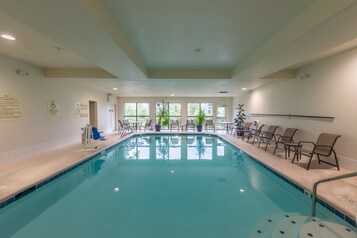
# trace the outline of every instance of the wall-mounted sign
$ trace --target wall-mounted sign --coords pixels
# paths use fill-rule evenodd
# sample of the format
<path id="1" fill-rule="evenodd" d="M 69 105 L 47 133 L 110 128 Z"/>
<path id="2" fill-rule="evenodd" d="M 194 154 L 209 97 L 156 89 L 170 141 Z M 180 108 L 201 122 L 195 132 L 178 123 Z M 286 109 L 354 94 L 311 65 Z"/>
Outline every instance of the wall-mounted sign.
<path id="1" fill-rule="evenodd" d="M 87 104 L 75 103 L 75 117 L 80 118 L 88 117 L 89 109 Z"/>
<path id="2" fill-rule="evenodd" d="M 225 104 L 225 100 L 224 99 L 220 99 L 219 102 L 219 104 L 224 105 Z"/>
<path id="3" fill-rule="evenodd" d="M 59 115 L 59 103 L 55 101 L 52 100 L 48 102 L 48 114 L 54 116 Z"/>
<path id="4" fill-rule="evenodd" d="M 0 121 L 14 120 L 18 120 L 22 119 L 23 115 L 20 99 L 17 98 L 13 96 L 8 95 L 0 94 Z"/>

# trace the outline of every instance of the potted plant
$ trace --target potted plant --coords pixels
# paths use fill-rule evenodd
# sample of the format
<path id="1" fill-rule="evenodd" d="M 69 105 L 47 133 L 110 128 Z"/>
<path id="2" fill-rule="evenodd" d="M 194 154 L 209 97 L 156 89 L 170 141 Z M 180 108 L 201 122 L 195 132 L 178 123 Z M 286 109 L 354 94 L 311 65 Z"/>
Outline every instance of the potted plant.
<path id="1" fill-rule="evenodd" d="M 157 113 L 157 119 L 155 127 L 156 132 L 161 130 L 161 126 L 167 126 L 169 123 L 169 115 L 168 104 L 163 103 L 159 105 L 158 104 Z"/>
<path id="2" fill-rule="evenodd" d="M 238 104 L 238 108 L 235 108 L 238 110 L 235 119 L 234 117 L 235 127 L 237 131 L 238 131 L 243 129 L 244 123 L 244 122 L 246 119 L 245 109 L 243 108 L 244 106 L 244 104 Z M 241 135 L 236 135 L 239 136 Z"/>
<path id="3" fill-rule="evenodd" d="M 195 118 L 195 122 L 197 129 L 198 132 L 202 132 L 203 122 L 204 124 L 205 118 L 205 113 L 203 109 L 200 109 L 198 113 Z"/>

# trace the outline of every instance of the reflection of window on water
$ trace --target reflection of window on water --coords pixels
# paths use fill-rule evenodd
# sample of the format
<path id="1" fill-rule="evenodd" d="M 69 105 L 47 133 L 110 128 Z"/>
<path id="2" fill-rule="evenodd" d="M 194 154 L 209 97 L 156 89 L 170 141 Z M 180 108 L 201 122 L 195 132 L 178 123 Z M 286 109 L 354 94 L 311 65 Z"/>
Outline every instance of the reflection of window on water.
<path id="1" fill-rule="evenodd" d="M 217 144 L 217 156 L 224 156 L 225 154 L 225 147 L 223 146 L 218 146 Z"/>
<path id="2" fill-rule="evenodd" d="M 179 138 L 180 137 L 171 137 L 170 144 L 172 146 L 181 146 L 181 144 Z"/>
<path id="3" fill-rule="evenodd" d="M 237 152 L 236 150 L 233 154 L 235 159 L 235 167 L 239 169 L 243 166 L 244 162 L 244 158 L 243 153 L 242 151 Z"/>
<path id="4" fill-rule="evenodd" d="M 180 160 L 181 158 L 181 147 L 170 147 L 169 150 L 169 154 L 168 158 L 171 160 Z"/>

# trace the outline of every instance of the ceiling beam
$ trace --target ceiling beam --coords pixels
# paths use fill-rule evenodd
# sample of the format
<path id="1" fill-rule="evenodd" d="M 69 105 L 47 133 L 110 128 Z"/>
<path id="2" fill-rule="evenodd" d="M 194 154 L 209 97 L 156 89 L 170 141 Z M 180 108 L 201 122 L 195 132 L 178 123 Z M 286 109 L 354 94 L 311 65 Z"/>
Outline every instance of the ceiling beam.
<path id="1" fill-rule="evenodd" d="M 98 68 L 45 68 L 44 71 L 45 77 L 50 78 L 117 78 L 117 77 L 110 73 L 102 69 Z"/>

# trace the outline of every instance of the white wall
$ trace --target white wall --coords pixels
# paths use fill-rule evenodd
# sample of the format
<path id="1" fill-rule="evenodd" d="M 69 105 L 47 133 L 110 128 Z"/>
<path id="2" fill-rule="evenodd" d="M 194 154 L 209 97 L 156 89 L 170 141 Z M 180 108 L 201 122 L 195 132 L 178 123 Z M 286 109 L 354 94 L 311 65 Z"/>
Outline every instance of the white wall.
<path id="1" fill-rule="evenodd" d="M 50 79 L 44 77 L 42 69 L 20 61 L 4 56 L 0 56 L 0 93 L 18 97 L 21 101 L 23 114 L 23 119 L 15 121 L 0 121 L 0 129 L 1 133 L 0 142 L 0 163 L 15 159 L 20 159 L 29 155 L 44 151 L 52 148 L 80 141 L 81 127 L 85 126 L 89 121 L 89 117 L 85 118 L 76 118 L 74 112 L 74 106 L 76 102 L 88 104 L 89 100 L 98 102 L 98 125 L 99 129 L 107 131 L 110 123 L 109 110 L 109 102 L 107 102 L 106 94 L 85 87 L 75 83 L 67 79 Z M 47 111 L 47 103 L 51 100 L 58 101 L 60 108 L 60 112 L 58 116 L 49 115 Z M 25 69 L 29 74 L 28 76 L 15 74 L 17 69 Z"/>
<path id="2" fill-rule="evenodd" d="M 233 99 L 230 97 L 214 97 L 210 98 L 206 97 L 178 97 L 161 98 L 155 97 L 144 97 L 140 98 L 140 97 L 136 98 L 130 97 L 118 97 L 118 118 L 124 118 L 124 102 L 143 102 L 150 103 L 150 118 L 155 118 L 155 108 L 156 102 L 172 102 L 181 103 L 181 109 L 182 113 L 181 117 L 184 122 L 187 117 L 187 103 L 202 102 L 213 103 L 213 113 L 214 117 L 213 118 L 215 122 L 215 117 L 217 113 L 217 106 L 225 105 L 227 112 L 227 120 L 232 120 L 233 117 L 232 112 L 232 105 Z M 220 104 L 220 100 L 224 100 L 224 104 Z"/>
<path id="3" fill-rule="evenodd" d="M 249 118 L 252 120 L 257 119 L 267 124 L 275 124 L 281 126 L 280 133 L 287 127 L 294 127 L 299 129 L 297 139 L 311 140 L 315 141 L 320 133 L 325 132 L 334 133 L 342 135 L 336 145 L 336 151 L 341 159 L 342 166 L 351 169 L 351 165 L 356 171 L 357 153 L 357 112 L 356 108 L 357 98 L 357 48 L 301 68 L 298 75 L 308 73 L 311 77 L 304 79 L 299 78 L 292 80 L 275 82 L 254 90 L 251 94 L 247 94 L 234 98 L 234 108 L 239 103 L 244 103 L 248 113 L 257 113 L 294 114 L 324 116 L 328 116 L 335 117 L 334 121 L 311 119 L 271 117 Z"/>

